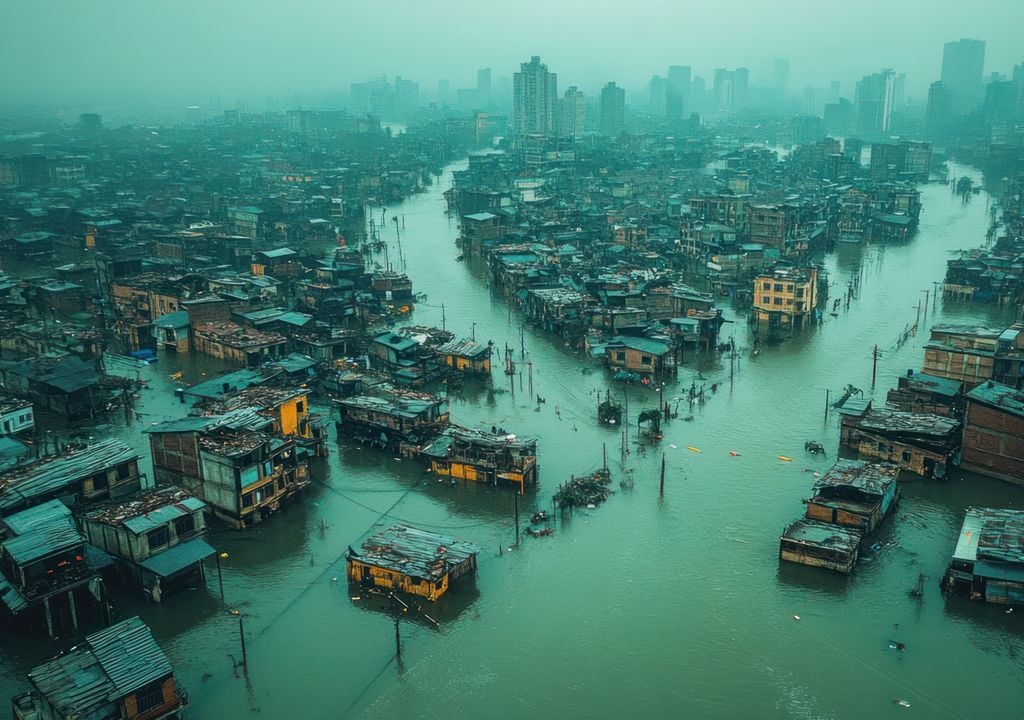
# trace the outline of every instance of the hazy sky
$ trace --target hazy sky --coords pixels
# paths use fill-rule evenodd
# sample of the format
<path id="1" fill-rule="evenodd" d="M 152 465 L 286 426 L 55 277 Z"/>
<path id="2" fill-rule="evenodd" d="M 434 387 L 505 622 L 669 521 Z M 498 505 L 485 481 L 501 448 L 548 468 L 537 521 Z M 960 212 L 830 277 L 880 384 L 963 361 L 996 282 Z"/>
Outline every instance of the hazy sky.
<path id="1" fill-rule="evenodd" d="M 559 90 L 575 83 L 588 92 L 611 78 L 628 87 L 640 87 L 670 64 L 687 64 L 706 77 L 714 67 L 748 66 L 756 83 L 774 56 L 791 59 L 791 89 L 798 91 L 807 83 L 822 84 L 834 78 L 843 80 L 843 95 L 851 94 L 850 80 L 887 65 L 908 74 L 908 93 L 919 98 L 939 73 L 943 42 L 973 36 L 987 41 L 986 71 L 1010 72 L 1014 63 L 1024 62 L 1024 0 L 861 0 L 841 3 L 830 0 L 629 0 L 618 3 L 575 0 L 447 0 L 443 2 L 351 0 L 163 0 L 0 0 L 0 104 L 25 101 L 74 102 L 172 99 L 203 103 L 216 96 L 227 106 L 236 98 L 303 95 L 348 89 L 348 83 L 381 74 L 408 76 L 430 92 L 440 77 L 449 78 L 453 88 L 473 86 L 477 67 L 492 66 L 494 78 L 511 75 L 521 62 L 538 53 L 559 76 Z"/>

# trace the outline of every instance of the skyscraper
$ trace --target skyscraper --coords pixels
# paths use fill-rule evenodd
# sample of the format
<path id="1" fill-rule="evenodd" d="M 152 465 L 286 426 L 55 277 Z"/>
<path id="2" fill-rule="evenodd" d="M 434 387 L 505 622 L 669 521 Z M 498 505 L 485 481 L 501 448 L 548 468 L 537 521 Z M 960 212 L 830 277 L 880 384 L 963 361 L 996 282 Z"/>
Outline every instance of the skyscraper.
<path id="1" fill-rule="evenodd" d="M 608 82 L 601 91 L 600 100 L 600 115 L 599 130 L 601 134 L 608 136 L 617 136 L 623 131 L 624 125 L 625 90 L 617 86 L 615 82 Z"/>
<path id="2" fill-rule="evenodd" d="M 521 64 L 520 71 L 514 74 L 513 89 L 513 133 L 519 136 L 530 133 L 551 134 L 555 128 L 555 107 L 557 96 L 557 75 L 549 72 L 547 66 L 540 61 L 540 56 L 533 56 L 530 62 Z"/>
<path id="3" fill-rule="evenodd" d="M 944 46 L 941 73 L 941 81 L 949 93 L 954 110 L 960 113 L 967 113 L 977 108 L 982 98 L 982 79 L 984 67 L 985 41 L 973 39 L 962 39 L 958 41 L 947 42 Z"/>
<path id="4" fill-rule="evenodd" d="M 898 77 L 892 69 L 886 68 L 877 73 L 866 76 L 856 84 L 855 97 L 856 127 L 859 132 L 868 133 L 881 133 L 890 131 L 893 110 L 897 102 L 897 92 L 902 83 L 902 75 Z"/>
<path id="5" fill-rule="evenodd" d="M 666 79 L 660 76 L 653 76 L 649 82 L 648 88 L 649 94 L 649 112 L 653 117 L 662 118 L 666 117 L 668 105 L 668 83 Z"/>
<path id="6" fill-rule="evenodd" d="M 685 117 L 690 111 L 690 102 L 691 70 L 690 66 L 673 65 L 668 68 L 668 115 L 672 118 Z"/>
<path id="7" fill-rule="evenodd" d="M 581 138 L 585 130 L 586 107 L 586 99 L 583 93 L 573 86 L 567 89 L 564 95 L 558 102 L 558 123 L 557 132 L 560 137 Z"/>

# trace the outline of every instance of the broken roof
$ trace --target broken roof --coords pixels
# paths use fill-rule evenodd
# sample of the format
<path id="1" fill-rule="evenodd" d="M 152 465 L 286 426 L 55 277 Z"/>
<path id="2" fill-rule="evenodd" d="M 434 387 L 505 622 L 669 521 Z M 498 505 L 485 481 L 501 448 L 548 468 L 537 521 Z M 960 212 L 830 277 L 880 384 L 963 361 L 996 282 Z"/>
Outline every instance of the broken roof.
<path id="1" fill-rule="evenodd" d="M 976 507 L 969 507 L 966 512 L 959 539 L 953 555 L 954 559 L 967 561 L 984 560 L 1019 564 L 1024 563 L 1024 511 L 1020 510 Z"/>
<path id="2" fill-rule="evenodd" d="M 853 487 L 867 494 L 880 496 L 885 494 L 888 489 L 896 480 L 899 473 L 899 468 L 893 464 L 840 459 L 815 483 L 813 492 L 816 496 L 825 488 Z"/>
<path id="3" fill-rule="evenodd" d="M 448 573 L 449 569 L 473 558 L 479 551 L 478 547 L 460 539 L 402 525 L 396 525 L 365 540 L 362 545 L 362 553 L 358 553 L 349 548 L 349 558 L 397 572 L 415 578 L 438 580 Z"/>
<path id="4" fill-rule="evenodd" d="M 786 527 L 781 537 L 782 540 L 849 553 L 857 549 L 864 534 L 855 528 L 801 518 Z"/>
<path id="5" fill-rule="evenodd" d="M 172 486 L 151 491 L 121 502 L 109 503 L 88 512 L 82 516 L 86 522 L 96 522 L 116 527 L 121 525 L 134 534 L 139 534 L 165 524 L 179 517 L 192 514 L 206 507 L 205 503 L 184 490 Z"/>

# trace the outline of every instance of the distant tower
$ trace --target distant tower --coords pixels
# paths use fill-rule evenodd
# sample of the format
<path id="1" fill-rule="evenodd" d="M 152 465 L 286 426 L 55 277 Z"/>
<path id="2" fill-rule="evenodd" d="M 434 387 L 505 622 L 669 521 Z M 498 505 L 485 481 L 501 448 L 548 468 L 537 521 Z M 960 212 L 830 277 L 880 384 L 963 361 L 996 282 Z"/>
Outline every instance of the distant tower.
<path id="1" fill-rule="evenodd" d="M 563 137 L 579 138 L 584 134 L 586 114 L 586 96 L 573 85 L 567 89 L 564 95 L 558 102 L 558 136 Z"/>
<path id="2" fill-rule="evenodd" d="M 788 99 L 789 91 L 790 61 L 786 58 L 778 58 L 774 60 L 774 88 L 778 93 L 780 101 L 784 101 Z"/>
<path id="3" fill-rule="evenodd" d="M 518 136 L 533 133 L 551 134 L 555 128 L 555 108 L 557 96 L 557 75 L 548 71 L 547 65 L 542 63 L 539 56 L 533 56 L 530 62 L 521 64 L 520 71 L 514 74 L 513 89 L 513 133 Z"/>
<path id="4" fill-rule="evenodd" d="M 982 98 L 982 80 L 984 67 L 985 41 L 973 39 L 962 39 L 958 41 L 947 42 L 944 46 L 941 73 L 941 81 L 949 93 L 953 108 L 960 113 L 967 113 L 977 108 Z"/>
<path id="5" fill-rule="evenodd" d="M 673 65 L 668 68 L 668 116 L 674 118 L 686 117 L 691 110 L 690 99 L 691 77 L 692 73 L 690 66 Z"/>
<path id="6" fill-rule="evenodd" d="M 891 125 L 892 113 L 899 99 L 897 96 L 901 94 L 903 76 L 897 76 L 892 69 L 886 68 L 877 73 L 866 76 L 856 84 L 855 97 L 856 126 L 859 132 L 872 133 L 889 132 Z"/>
<path id="7" fill-rule="evenodd" d="M 614 82 L 608 82 L 601 91 L 600 100 L 600 115 L 599 130 L 602 135 L 611 136 L 616 136 L 622 133 L 624 125 L 625 91 Z"/>
<path id="8" fill-rule="evenodd" d="M 491 68 L 484 68 L 477 71 L 477 90 L 478 102 L 481 107 L 485 108 L 489 106 L 491 99 Z"/>

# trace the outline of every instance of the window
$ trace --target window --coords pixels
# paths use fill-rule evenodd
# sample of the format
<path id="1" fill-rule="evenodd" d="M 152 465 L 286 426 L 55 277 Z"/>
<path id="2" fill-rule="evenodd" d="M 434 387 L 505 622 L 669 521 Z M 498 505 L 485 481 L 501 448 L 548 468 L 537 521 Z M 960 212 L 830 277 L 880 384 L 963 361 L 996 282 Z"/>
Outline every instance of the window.
<path id="1" fill-rule="evenodd" d="M 304 410 L 304 402 L 300 401 L 299 400 L 296 404 L 296 409 L 297 413 L 301 414 Z"/>
<path id="2" fill-rule="evenodd" d="M 794 287 L 792 284 L 788 284 L 787 286 L 786 284 L 786 291 L 792 293 L 794 289 Z"/>
<path id="3" fill-rule="evenodd" d="M 147 538 L 150 550 L 163 547 L 169 544 L 170 537 L 168 528 L 166 525 L 147 532 Z"/>
<path id="4" fill-rule="evenodd" d="M 804 288 L 801 287 L 796 289 L 796 297 L 799 298 L 803 298 L 804 296 Z"/>
<path id="5" fill-rule="evenodd" d="M 911 459 L 911 453 L 908 451 L 903 451 L 902 454 L 902 460 L 905 462 L 909 462 Z"/>
<path id="6" fill-rule="evenodd" d="M 641 364 L 646 365 L 651 365 L 652 363 L 652 356 L 648 355 L 641 355 Z"/>
<path id="7" fill-rule="evenodd" d="M 253 504 L 253 498 L 252 493 L 247 493 L 242 496 L 242 507 L 251 507 Z"/>
<path id="8" fill-rule="evenodd" d="M 782 304 L 782 298 L 778 297 L 777 297 L 775 298 L 774 299 L 774 305 L 781 306 Z"/>
<path id="9" fill-rule="evenodd" d="M 762 301 L 762 303 L 767 305 L 771 303 L 771 299 L 770 296 L 763 296 Z"/>
<path id="10" fill-rule="evenodd" d="M 187 535 L 195 531 L 195 519 L 194 515 L 190 514 L 175 519 L 174 521 L 175 531 L 179 538 Z"/>
<path id="11" fill-rule="evenodd" d="M 128 463 L 120 465 L 117 469 L 117 474 L 119 480 L 127 479 L 130 475 L 131 469 Z"/>
<path id="12" fill-rule="evenodd" d="M 767 282 L 766 281 L 763 285 L 763 289 L 766 291 L 770 291 L 771 289 L 771 283 Z"/>
<path id="13" fill-rule="evenodd" d="M 780 292 L 784 289 L 782 284 L 775 284 L 774 287 L 774 291 L 776 292 Z"/>
<path id="14" fill-rule="evenodd" d="M 791 299 L 787 299 L 786 302 L 787 305 L 793 305 L 793 300 Z"/>
<path id="15" fill-rule="evenodd" d="M 886 449 L 885 443 L 879 442 L 877 446 L 878 451 L 884 452 Z"/>
<path id="16" fill-rule="evenodd" d="M 615 357 L 616 361 L 621 362 L 625 362 L 626 358 L 626 353 L 623 351 L 617 351 L 615 355 Z"/>
<path id="17" fill-rule="evenodd" d="M 163 691 L 163 684 L 161 680 L 156 680 L 142 687 L 136 694 L 136 703 L 139 714 L 141 714 L 158 707 L 163 704 L 164 700 Z"/>

